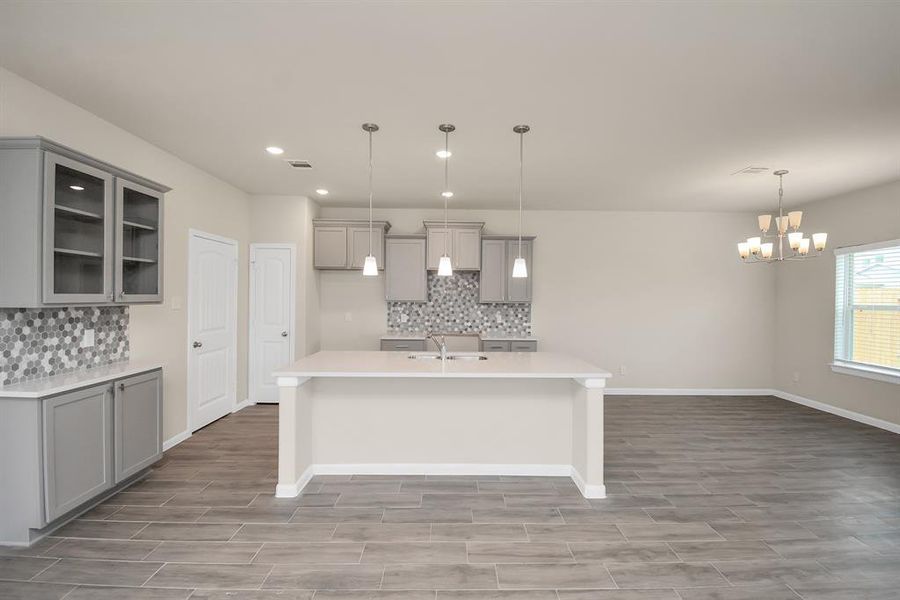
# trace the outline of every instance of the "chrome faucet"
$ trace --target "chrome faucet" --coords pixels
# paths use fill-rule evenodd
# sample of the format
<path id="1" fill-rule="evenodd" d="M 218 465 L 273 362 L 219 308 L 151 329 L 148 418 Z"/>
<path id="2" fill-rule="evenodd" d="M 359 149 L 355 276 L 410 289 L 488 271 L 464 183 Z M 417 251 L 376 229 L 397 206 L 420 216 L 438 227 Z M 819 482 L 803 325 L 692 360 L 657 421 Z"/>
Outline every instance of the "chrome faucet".
<path id="1" fill-rule="evenodd" d="M 438 335 L 434 333 L 428 334 L 428 338 L 432 340 L 440 351 L 441 360 L 443 363 L 446 359 L 447 351 L 445 340 L 445 336 L 443 335 L 440 336 L 440 341 L 438 341 Z"/>

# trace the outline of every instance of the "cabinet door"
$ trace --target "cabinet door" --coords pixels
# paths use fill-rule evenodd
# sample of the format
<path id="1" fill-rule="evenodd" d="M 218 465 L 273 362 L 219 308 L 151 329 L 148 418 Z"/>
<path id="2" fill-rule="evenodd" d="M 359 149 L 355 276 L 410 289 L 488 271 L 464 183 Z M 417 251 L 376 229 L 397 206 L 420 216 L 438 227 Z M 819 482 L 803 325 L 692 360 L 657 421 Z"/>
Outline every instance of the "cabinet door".
<path id="1" fill-rule="evenodd" d="M 115 483 L 119 483 L 134 474 L 151 465 L 162 457 L 162 374 L 160 370 L 117 381 L 115 385 L 114 400 Z"/>
<path id="2" fill-rule="evenodd" d="M 485 352 L 510 352 L 510 342 L 506 341 L 488 340 L 483 340 L 481 343 L 481 350 Z"/>
<path id="3" fill-rule="evenodd" d="M 513 352 L 537 352 L 537 341 L 512 341 L 510 345 L 510 350 Z"/>
<path id="4" fill-rule="evenodd" d="M 479 290 L 481 303 L 497 302 L 504 302 L 506 298 L 506 285 L 507 281 L 506 264 L 506 249 L 507 245 L 505 240 L 482 240 L 481 266 Z"/>
<path id="5" fill-rule="evenodd" d="M 113 267 L 112 236 L 113 230 L 113 176 L 98 169 L 46 151 L 44 164 L 43 300 L 47 303 L 103 303 L 113 301 L 112 275 Z"/>
<path id="6" fill-rule="evenodd" d="M 453 264 L 454 268 L 462 270 L 480 270 L 481 266 L 481 233 L 479 229 L 474 229 L 462 228 L 453 230 Z"/>
<path id="7" fill-rule="evenodd" d="M 380 347 L 382 351 L 425 351 L 426 347 L 426 342 L 420 339 L 402 340 L 381 340 L 381 345 Z"/>
<path id="8" fill-rule="evenodd" d="M 427 302 L 426 243 L 425 239 L 398 238 L 386 240 L 385 285 L 386 300 L 391 301 Z"/>
<path id="9" fill-rule="evenodd" d="M 349 238 L 351 247 L 349 251 L 351 259 L 350 266 L 351 269 L 362 269 L 364 266 L 365 258 L 369 252 L 369 227 L 351 227 L 349 230 Z M 371 250 L 376 259 L 379 270 L 383 270 L 385 266 L 384 257 L 384 231 L 382 227 L 378 226 L 373 226 L 371 233 Z"/>
<path id="10" fill-rule="evenodd" d="M 43 443 L 46 521 L 50 522 L 109 488 L 113 486 L 112 413 L 112 398 L 109 384 L 57 396 L 43 401 Z"/>
<path id="11" fill-rule="evenodd" d="M 115 285 L 117 302 L 162 302 L 162 226 L 163 194 L 123 179 L 116 179 L 115 242 Z"/>
<path id="12" fill-rule="evenodd" d="M 347 228 L 342 226 L 316 226 L 314 230 L 314 268 L 331 269 L 346 269 L 348 264 L 348 249 Z"/>
<path id="13" fill-rule="evenodd" d="M 518 240 L 511 240 L 507 242 L 507 262 L 506 266 L 507 286 L 507 302 L 531 302 L 532 298 L 533 266 L 533 242 L 530 240 L 523 240 L 521 252 L 526 261 L 527 269 L 527 278 L 512 278 L 512 271 L 514 262 L 518 254 Z"/>
<path id="14" fill-rule="evenodd" d="M 452 230 L 441 228 L 429 228 L 427 231 L 427 270 L 438 270 L 440 258 L 446 253 L 453 258 L 454 254 Z"/>

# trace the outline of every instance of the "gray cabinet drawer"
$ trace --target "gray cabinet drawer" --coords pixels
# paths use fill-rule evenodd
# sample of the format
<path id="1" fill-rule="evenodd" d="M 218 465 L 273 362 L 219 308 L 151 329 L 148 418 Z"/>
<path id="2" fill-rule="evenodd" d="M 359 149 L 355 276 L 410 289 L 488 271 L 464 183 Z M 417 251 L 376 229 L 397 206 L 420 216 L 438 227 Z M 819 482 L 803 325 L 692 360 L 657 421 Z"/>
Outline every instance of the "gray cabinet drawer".
<path id="1" fill-rule="evenodd" d="M 513 352 L 537 352 L 537 341 L 512 341 L 510 349 Z"/>
<path id="2" fill-rule="evenodd" d="M 426 344 L 425 340 L 417 339 L 412 339 L 408 340 L 381 340 L 381 351 L 426 351 Z"/>
<path id="3" fill-rule="evenodd" d="M 114 403 L 115 429 L 115 482 L 119 483 L 157 461 L 162 455 L 162 382 L 161 371 L 155 371 L 120 380 L 115 384 Z"/>
<path id="4" fill-rule="evenodd" d="M 45 518 L 48 523 L 113 486 L 112 417 L 112 403 L 111 386 L 107 384 L 57 396 L 43 401 L 43 437 Z"/>
<path id="5" fill-rule="evenodd" d="M 481 341 L 481 351 L 486 352 L 510 352 L 510 342 L 506 341 Z"/>

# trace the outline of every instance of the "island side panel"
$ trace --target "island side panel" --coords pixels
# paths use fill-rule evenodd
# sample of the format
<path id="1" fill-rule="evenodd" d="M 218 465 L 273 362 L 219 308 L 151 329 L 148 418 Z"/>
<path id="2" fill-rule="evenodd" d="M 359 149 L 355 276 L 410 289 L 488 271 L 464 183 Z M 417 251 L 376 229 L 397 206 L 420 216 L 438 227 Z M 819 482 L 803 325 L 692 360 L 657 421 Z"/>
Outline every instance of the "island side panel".
<path id="1" fill-rule="evenodd" d="M 315 378 L 312 383 L 313 409 L 313 453 L 316 472 L 496 474 L 519 475 L 571 475 L 572 455 L 572 396 L 570 379 L 483 378 L 463 379 L 439 378 Z"/>
<path id="2" fill-rule="evenodd" d="M 279 387 L 278 460 L 278 482 L 276 488 L 276 497 L 296 497 L 312 476 L 312 409 L 311 386 L 308 378 L 286 377 L 278 377 L 277 382 Z"/>
<path id="3" fill-rule="evenodd" d="M 584 496 L 590 498 L 606 498 L 606 491 L 604 481 L 604 397 L 605 379 L 589 379 L 576 381 L 574 385 L 573 400 L 573 478 Z"/>

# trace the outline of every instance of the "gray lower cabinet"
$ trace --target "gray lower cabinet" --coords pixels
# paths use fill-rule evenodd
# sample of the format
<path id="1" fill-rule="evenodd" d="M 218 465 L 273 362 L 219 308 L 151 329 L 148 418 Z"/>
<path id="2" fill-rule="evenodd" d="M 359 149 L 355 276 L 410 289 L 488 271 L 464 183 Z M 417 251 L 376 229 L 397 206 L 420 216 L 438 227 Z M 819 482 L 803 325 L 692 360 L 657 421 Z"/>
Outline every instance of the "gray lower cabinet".
<path id="1" fill-rule="evenodd" d="M 402 235 L 400 236 L 387 236 L 385 247 L 385 293 L 387 301 L 427 302 L 426 240 L 424 235 Z"/>
<path id="2" fill-rule="evenodd" d="M 534 271 L 533 266 L 533 237 L 522 237 L 521 253 L 526 262 L 529 275 L 525 278 L 512 278 L 512 269 L 519 252 L 518 239 L 511 236 L 485 236 L 482 240 L 480 284 L 479 291 L 481 303 L 528 303 L 532 301 L 532 295 Z"/>
<path id="3" fill-rule="evenodd" d="M 380 349 L 383 351 L 426 351 L 426 341 L 423 339 L 382 339 Z"/>
<path id="4" fill-rule="evenodd" d="M 43 138 L 27 138 L 0 138 L 0 263 L 0 306 L 37 308 L 57 305 L 162 302 L 162 206 L 167 187 Z"/>
<path id="5" fill-rule="evenodd" d="M 112 400 L 111 385 L 103 385 L 66 394 L 43 401 L 43 447 L 46 521 L 50 522 L 113 486 L 112 417 Z"/>
<path id="6" fill-rule="evenodd" d="M 114 401 L 114 413 L 115 483 L 119 483 L 153 464 L 162 457 L 162 381 L 160 372 L 157 371 L 120 380 L 115 384 Z"/>
<path id="7" fill-rule="evenodd" d="M 510 352 L 510 341 L 481 340 L 480 345 L 480 350 L 483 352 Z"/>
<path id="8" fill-rule="evenodd" d="M 480 342 L 480 350 L 483 352 L 537 352 L 537 340 L 522 340 L 482 339 Z"/>

